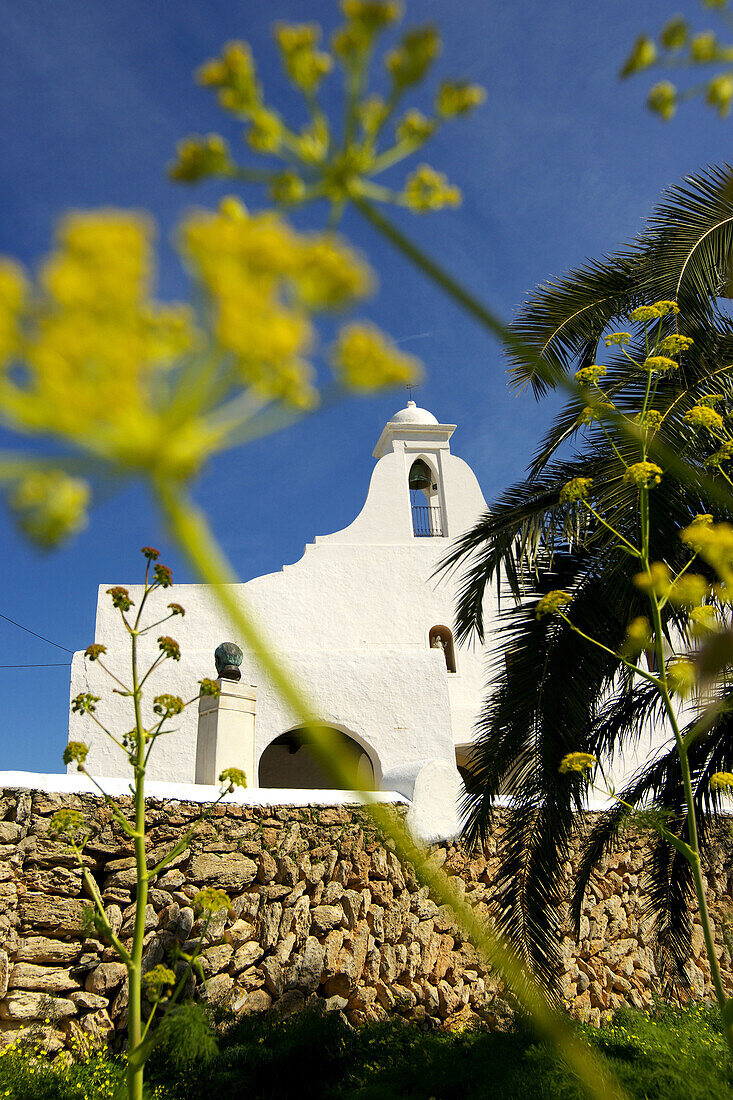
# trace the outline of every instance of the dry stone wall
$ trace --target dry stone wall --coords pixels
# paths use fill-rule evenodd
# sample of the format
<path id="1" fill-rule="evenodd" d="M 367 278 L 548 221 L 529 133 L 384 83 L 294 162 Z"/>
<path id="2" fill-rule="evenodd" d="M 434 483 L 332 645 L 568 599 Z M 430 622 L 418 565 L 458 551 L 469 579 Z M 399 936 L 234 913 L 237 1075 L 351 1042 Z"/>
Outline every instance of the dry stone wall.
<path id="1" fill-rule="evenodd" d="M 501 983 L 459 933 L 447 908 L 437 906 L 355 807 L 262 808 L 220 804 L 198 829 L 195 840 L 152 885 L 146 916 L 145 968 L 166 960 L 172 944 L 193 945 L 201 928 L 190 902 L 202 885 L 220 887 L 234 900 L 231 911 L 209 930 L 215 942 L 203 952 L 204 980 L 197 983 L 196 996 L 238 1012 L 290 1014 L 307 1006 L 343 1011 L 353 1025 L 397 1013 L 446 1026 L 477 1019 L 499 1026 L 510 1013 Z M 109 919 L 124 942 L 132 933 L 135 874 L 130 842 L 100 798 L 19 790 L 0 791 L 0 1043 L 30 1028 L 52 1052 L 74 1040 L 120 1041 L 126 1024 L 127 976 L 113 949 L 80 932 L 85 899 L 81 875 L 67 846 L 49 836 L 51 816 L 61 807 L 83 810 L 95 828 L 84 857 L 102 892 Z M 643 837 L 628 836 L 592 884 L 586 900 L 580 944 L 567 935 L 562 938 L 563 994 L 572 1012 L 598 1023 L 606 1012 L 625 1002 L 644 1007 L 658 990 L 650 921 L 644 912 L 643 873 L 646 855 Z M 432 855 L 481 912 L 490 908 L 503 831 L 501 822 L 483 854 L 468 856 L 459 843 L 438 845 Z M 730 956 L 723 946 L 720 923 L 729 903 L 733 877 L 729 823 L 723 822 L 707 882 L 726 983 L 733 990 Z M 149 866 L 161 858 L 200 811 L 198 804 L 148 801 Z M 695 925 L 688 971 L 691 996 L 711 996 L 701 928 Z M 577 869 L 573 859 L 565 867 L 569 884 Z M 120 798 L 120 808 L 132 815 L 131 799 Z"/>

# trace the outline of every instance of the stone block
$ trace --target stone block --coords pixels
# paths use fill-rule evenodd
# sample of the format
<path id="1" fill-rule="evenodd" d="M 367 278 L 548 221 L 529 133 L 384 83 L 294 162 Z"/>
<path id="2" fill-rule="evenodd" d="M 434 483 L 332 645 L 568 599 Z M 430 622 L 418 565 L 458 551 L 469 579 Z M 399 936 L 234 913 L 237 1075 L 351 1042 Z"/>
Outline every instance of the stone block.
<path id="1" fill-rule="evenodd" d="M 27 892 L 19 901 L 19 910 L 22 923 L 34 931 L 52 930 L 59 935 L 78 933 L 80 936 L 84 910 L 90 903 L 70 898 L 51 896 L 41 893 Z"/>
<path id="2" fill-rule="evenodd" d="M 263 957 L 264 953 L 263 949 L 256 940 L 251 940 L 238 947 L 234 954 L 232 961 L 232 968 L 236 973 L 254 966 Z"/>
<path id="3" fill-rule="evenodd" d="M 284 968 L 280 962 L 271 955 L 262 961 L 260 968 L 264 976 L 265 987 L 270 994 L 275 998 L 279 998 L 284 990 L 285 982 Z"/>
<path id="4" fill-rule="evenodd" d="M 232 990 L 233 984 L 233 978 L 227 974 L 217 974 L 204 982 L 201 988 L 201 995 L 204 1000 L 213 1005 L 224 1004 Z"/>
<path id="5" fill-rule="evenodd" d="M 18 962 L 13 966 L 8 985 L 9 989 L 31 990 L 49 993 L 62 993 L 77 987 L 77 982 L 68 969 L 53 968 L 25 962 Z"/>
<path id="6" fill-rule="evenodd" d="M 265 950 L 270 950 L 274 947 L 278 940 L 283 908 L 281 902 L 273 902 L 261 906 L 257 926 L 257 938 Z"/>
<path id="7" fill-rule="evenodd" d="M 239 1011 L 248 1014 L 260 1014 L 269 1010 L 272 1005 L 272 997 L 263 988 L 249 993 L 241 1004 Z"/>
<path id="8" fill-rule="evenodd" d="M 46 993 L 26 991 L 14 991 L 7 994 L 0 1006 L 0 1018 L 9 1020 L 26 1021 L 39 1020 L 48 1018 L 55 1019 L 61 1019 L 74 1016 L 78 1010 L 72 1001 L 66 998 L 53 997 Z"/>
<path id="9" fill-rule="evenodd" d="M 69 963 L 75 963 L 81 953 L 81 945 L 78 941 L 67 943 L 62 939 L 51 939 L 45 936 L 27 936 L 22 938 L 15 953 L 15 959 L 20 963 L 47 963 L 53 966 L 62 966 Z"/>
<path id="10" fill-rule="evenodd" d="M 86 978 L 85 987 L 88 992 L 101 995 L 117 988 L 127 976 L 126 966 L 120 962 L 103 962 L 90 972 Z"/>
<path id="11" fill-rule="evenodd" d="M 107 999 L 99 995 L 77 989 L 76 991 L 69 994 L 69 999 L 80 1009 L 84 1011 L 93 1011 L 106 1010 L 108 1006 Z"/>
<path id="12" fill-rule="evenodd" d="M 220 855 L 204 852 L 193 857 L 189 867 L 189 879 L 198 884 L 212 886 L 227 891 L 242 891 L 253 882 L 258 872 L 257 866 L 252 860 L 240 853 L 233 852 Z"/>

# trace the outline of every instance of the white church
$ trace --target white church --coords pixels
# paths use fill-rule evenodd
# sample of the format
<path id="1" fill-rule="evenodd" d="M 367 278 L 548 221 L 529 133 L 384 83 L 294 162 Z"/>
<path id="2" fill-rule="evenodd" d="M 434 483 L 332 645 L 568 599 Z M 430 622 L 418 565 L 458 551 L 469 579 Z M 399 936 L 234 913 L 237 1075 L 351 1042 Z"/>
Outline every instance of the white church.
<path id="1" fill-rule="evenodd" d="M 452 630 L 458 578 L 434 574 L 451 541 L 473 525 L 487 506 L 470 466 L 450 452 L 454 429 L 411 401 L 384 426 L 373 453 L 376 460 L 365 504 L 356 519 L 343 530 L 313 539 L 298 562 L 236 586 L 287 669 L 306 687 L 320 723 L 333 729 L 351 752 L 363 784 L 389 798 L 407 800 L 414 830 L 426 840 L 455 835 L 461 782 L 458 768 L 464 765 L 485 690 L 486 651 L 454 645 Z M 307 736 L 229 625 L 206 585 L 175 585 L 174 596 L 187 613 L 169 624 L 183 652 L 180 662 L 166 661 L 151 681 L 147 700 L 165 691 L 188 699 L 196 696 L 200 679 L 215 676 L 214 652 L 224 641 L 242 645 L 240 680 L 223 669 L 220 697 L 204 697 L 181 714 L 175 734 L 159 739 L 151 755 L 147 778 L 190 793 L 192 786 L 211 789 L 222 767 L 241 766 L 248 776 L 248 801 L 291 801 L 295 791 L 313 803 L 339 797 L 331 781 L 308 751 Z M 79 651 L 72 662 L 71 697 L 87 691 L 100 697 L 96 716 L 117 738 L 125 734 L 133 722 L 104 672 Z M 95 777 L 128 777 L 124 755 L 89 718 L 71 712 L 69 738 L 89 744 L 88 769 Z M 106 592 L 112 582 L 100 584 L 94 641 L 107 646 L 106 665 L 124 681 L 129 667 L 129 641 Z M 141 644 L 141 668 L 158 654 L 154 630 Z M 163 618 L 171 592 L 159 589 L 149 611 Z M 139 602 L 141 586 L 128 585 L 133 601 Z"/>

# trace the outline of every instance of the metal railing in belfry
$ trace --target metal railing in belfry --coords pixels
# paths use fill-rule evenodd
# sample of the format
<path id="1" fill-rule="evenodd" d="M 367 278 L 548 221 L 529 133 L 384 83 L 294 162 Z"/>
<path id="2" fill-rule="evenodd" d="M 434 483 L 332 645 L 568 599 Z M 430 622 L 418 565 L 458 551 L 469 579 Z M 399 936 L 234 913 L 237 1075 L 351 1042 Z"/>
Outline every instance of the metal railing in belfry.
<path id="1" fill-rule="evenodd" d="M 439 506 L 418 505 L 412 504 L 412 510 L 413 532 L 415 537 L 443 537 L 443 532 L 441 510 Z"/>

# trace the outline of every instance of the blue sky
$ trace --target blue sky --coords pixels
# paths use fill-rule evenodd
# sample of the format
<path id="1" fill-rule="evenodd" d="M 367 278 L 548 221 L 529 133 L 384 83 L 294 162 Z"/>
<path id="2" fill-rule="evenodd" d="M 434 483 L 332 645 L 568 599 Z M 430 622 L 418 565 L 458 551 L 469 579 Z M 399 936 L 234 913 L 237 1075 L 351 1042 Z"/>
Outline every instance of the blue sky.
<path id="1" fill-rule="evenodd" d="M 694 102 L 666 127 L 643 109 L 647 77 L 620 83 L 616 74 L 637 33 L 657 30 L 675 10 L 664 0 L 633 6 L 625 0 L 567 0 L 492 2 L 488 0 L 415 0 L 407 5 L 407 22 L 435 21 L 443 31 L 444 49 L 434 79 L 456 76 L 484 84 L 488 103 L 473 116 L 446 127 L 422 157 L 449 175 L 465 192 L 461 209 L 420 218 L 398 213 L 395 218 L 506 319 L 537 283 L 616 246 L 638 232 L 663 189 L 702 167 L 730 157 L 731 126 Z M 232 37 L 250 40 L 270 99 L 282 107 L 291 100 L 277 64 L 270 31 L 272 20 L 337 22 L 333 0 L 249 0 L 0 0 L 3 65 L 0 70 L 0 250 L 33 266 L 48 248 L 55 220 L 64 210 L 106 205 L 150 210 L 160 224 L 159 296 L 185 297 L 187 285 L 168 242 L 180 213 L 192 204 L 213 204 L 223 191 L 217 183 L 189 189 L 168 182 L 163 171 L 177 140 L 189 133 L 221 130 L 236 144 L 239 126 L 226 122 L 209 93 L 195 86 L 191 72 Z M 306 541 L 346 525 L 361 508 L 372 466 L 371 451 L 385 421 L 407 396 L 399 392 L 344 403 L 210 464 L 195 489 L 243 580 L 298 559 Z M 520 476 L 554 409 L 509 391 L 500 347 L 351 214 L 341 226 L 379 272 L 380 292 L 363 312 L 425 362 L 428 376 L 415 397 L 442 421 L 458 423 L 453 448 L 474 467 L 488 501 Z M 21 541 L 0 509 L 0 612 L 70 650 L 83 648 L 92 640 L 97 583 L 137 580 L 141 544 L 159 545 L 180 581 L 189 580 L 141 489 L 131 484 L 97 503 L 88 530 L 61 551 L 43 555 Z M 60 771 L 69 708 L 67 654 L 0 619 L 0 663 L 61 667 L 0 668 L 3 768 Z M 677 7 L 703 30 L 711 20 L 690 0 Z M 323 211 L 314 209 L 298 217 L 301 226 L 322 225 Z M 262 204 L 260 192 L 244 194 L 250 207 Z"/>

